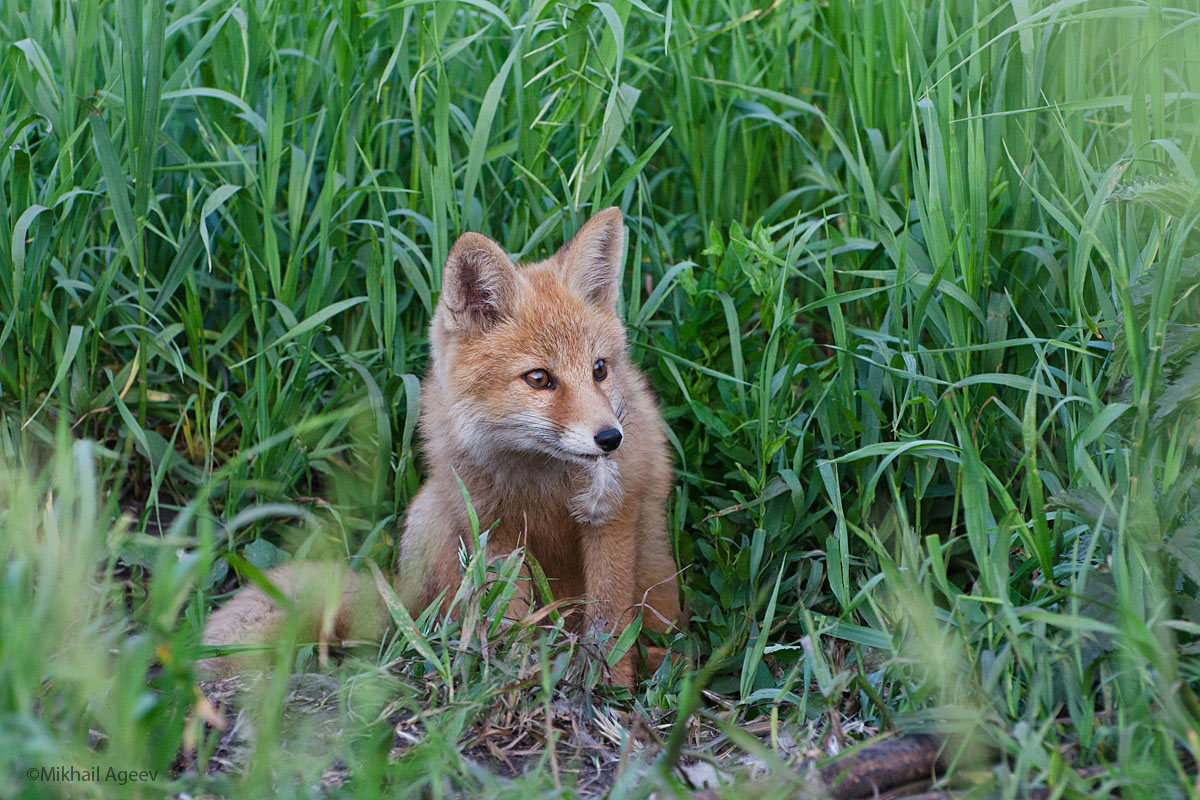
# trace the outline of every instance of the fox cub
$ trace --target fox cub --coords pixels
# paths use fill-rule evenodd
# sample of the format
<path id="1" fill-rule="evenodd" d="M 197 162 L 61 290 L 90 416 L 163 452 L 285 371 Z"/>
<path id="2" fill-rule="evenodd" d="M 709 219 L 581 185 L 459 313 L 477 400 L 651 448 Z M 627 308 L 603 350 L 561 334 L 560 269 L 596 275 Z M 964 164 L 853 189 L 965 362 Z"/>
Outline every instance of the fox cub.
<path id="1" fill-rule="evenodd" d="M 666 500 L 673 484 L 664 424 L 650 388 L 627 356 L 626 330 L 616 312 L 624 236 L 622 213 L 613 207 L 594 215 L 563 248 L 546 261 L 516 267 L 498 244 L 478 233 L 466 233 L 453 245 L 444 268 L 442 293 L 430 327 L 431 363 L 423 384 L 420 428 L 429 476 L 408 509 L 392 583 L 398 596 L 414 614 L 454 592 L 461 579 L 458 551 L 472 542 L 468 512 L 458 481 L 463 481 L 482 528 L 495 524 L 488 538 L 489 558 L 524 546 L 544 570 L 556 598 L 583 598 L 589 627 L 616 633 L 641 612 L 644 628 L 665 632 L 680 614 L 674 559 L 666 523 Z M 381 637 L 389 620 L 373 581 L 342 567 L 298 562 L 271 571 L 266 576 L 294 604 L 299 640 L 328 643 Z M 204 632 L 204 644 L 266 643 L 281 635 L 285 614 L 262 590 L 250 586 L 213 614 Z M 222 674 L 245 665 L 228 656 L 200 663 L 207 674 Z M 613 682 L 632 684 L 633 663 L 627 654 L 611 672 Z M 528 602 L 530 582 L 520 581 L 519 588 Z"/>

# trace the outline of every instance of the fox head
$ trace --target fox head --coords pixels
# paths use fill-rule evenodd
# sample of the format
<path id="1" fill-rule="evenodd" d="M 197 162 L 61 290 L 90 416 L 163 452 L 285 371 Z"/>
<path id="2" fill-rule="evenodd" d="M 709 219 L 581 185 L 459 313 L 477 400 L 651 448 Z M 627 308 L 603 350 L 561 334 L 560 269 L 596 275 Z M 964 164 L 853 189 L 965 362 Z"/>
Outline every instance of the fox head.
<path id="1" fill-rule="evenodd" d="M 626 435 L 623 389 L 631 379 L 624 327 L 616 312 L 624 234 L 621 210 L 610 207 L 591 218 L 568 243 L 546 261 L 516 267 L 496 242 L 478 233 L 462 234 L 449 253 L 443 274 L 442 291 L 431 329 L 432 371 L 448 407 L 460 450 L 492 458 L 507 451 L 541 454 L 563 462 L 589 465 L 593 474 L 615 474 L 615 464 L 605 472 Z"/>

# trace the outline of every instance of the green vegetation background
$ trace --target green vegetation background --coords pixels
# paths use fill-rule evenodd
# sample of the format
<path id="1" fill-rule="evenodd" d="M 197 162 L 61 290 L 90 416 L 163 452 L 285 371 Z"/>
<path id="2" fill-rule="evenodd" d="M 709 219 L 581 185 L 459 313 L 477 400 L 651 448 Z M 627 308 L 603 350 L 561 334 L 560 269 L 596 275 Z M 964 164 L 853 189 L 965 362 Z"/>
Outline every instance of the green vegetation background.
<path id="1" fill-rule="evenodd" d="M 629 221 L 622 301 L 635 355 L 662 398 L 679 472 L 670 515 L 693 623 L 673 646 L 696 661 L 731 721 L 762 717 L 797 731 L 824 731 L 831 707 L 871 728 L 971 728 L 1000 750 L 1002 766 L 974 778 L 1001 797 L 1041 784 L 1071 796 L 1123 784 L 1127 796 L 1200 796 L 1184 767 L 1199 745 L 1200 525 L 1197 473 L 1200 244 L 1200 13 L 1188 4 L 1083 0 L 925 3 L 908 0 L 592 2 L 198 0 L 16 0 L 0 9 L 0 443 L 6 474 L 0 494 L 0 785 L 5 795 L 74 791 L 23 780 L 25 767 L 94 761 L 167 770 L 183 743 L 203 745 L 188 663 L 205 610 L 249 575 L 295 555 L 391 561 L 397 524 L 421 479 L 413 428 L 441 262 L 458 232 L 482 230 L 519 256 L 538 259 L 598 208 L 618 203 Z M 502 793 L 464 764 L 456 748 L 508 689 L 466 636 L 421 621 L 361 666 L 380 695 L 434 707 L 429 742 L 389 766 L 390 726 L 372 716 L 333 753 L 359 767 L 350 791 L 365 796 L 395 786 Z M 578 692 L 560 656 L 574 645 L 529 634 L 509 655 L 543 665 L 525 703 Z M 691 670 L 678 663 L 647 682 L 637 700 L 669 722 L 699 699 Z M 226 790 L 259 797 L 284 765 L 268 694 L 253 768 Z M 165 780 L 102 790 L 158 796 L 181 787 Z M 1089 784 L 1066 764 L 1109 766 Z M 535 785 L 556 794 L 557 767 Z M 471 601 L 494 618 L 496 597 Z M 430 675 L 448 686 L 430 702 Z M 628 780 L 613 793 L 651 791 Z"/>

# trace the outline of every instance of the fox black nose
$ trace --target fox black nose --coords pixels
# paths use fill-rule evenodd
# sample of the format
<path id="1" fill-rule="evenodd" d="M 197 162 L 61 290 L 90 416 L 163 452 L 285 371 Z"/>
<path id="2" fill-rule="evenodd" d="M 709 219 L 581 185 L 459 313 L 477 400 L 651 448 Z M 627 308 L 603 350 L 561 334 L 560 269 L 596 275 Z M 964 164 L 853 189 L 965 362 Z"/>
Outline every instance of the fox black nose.
<path id="1" fill-rule="evenodd" d="M 621 443 L 623 437 L 621 431 L 615 428 L 609 428 L 600 431 L 595 435 L 594 439 L 597 445 L 606 453 L 610 453 L 617 449 Z"/>

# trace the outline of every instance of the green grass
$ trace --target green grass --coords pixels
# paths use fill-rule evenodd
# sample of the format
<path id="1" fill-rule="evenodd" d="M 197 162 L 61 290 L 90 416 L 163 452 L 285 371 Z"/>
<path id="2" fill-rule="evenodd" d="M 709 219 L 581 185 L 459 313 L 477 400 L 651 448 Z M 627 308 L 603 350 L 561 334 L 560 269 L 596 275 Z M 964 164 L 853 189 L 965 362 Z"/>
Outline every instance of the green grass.
<path id="1" fill-rule="evenodd" d="M 546 755 L 516 787 L 484 775 L 463 755 L 488 720 L 577 709 L 586 721 L 630 707 L 675 730 L 615 784 L 615 798 L 673 791 L 669 770 L 692 710 L 741 748 L 764 755 L 736 726 L 757 720 L 796 737 L 837 730 L 832 714 L 873 729 L 968 731 L 999 766 L 960 765 L 950 777 L 979 796 L 1016 797 L 1038 785 L 1072 798 L 1121 787 L 1128 797 L 1200 797 L 1186 754 L 1200 755 L 1200 333 L 1200 11 L 1157 1 L 869 2 L 389 2 L 17 0 L 0 8 L 0 552 L 0 793 L 9 796 L 161 796 L 205 787 L 236 797 L 311 795 L 313 774 L 338 757 L 355 775 L 339 792 L 361 798 L 422 787 L 433 796 L 574 796 L 565 765 Z M 457 233 L 479 229 L 522 257 L 545 256 L 592 212 L 611 203 L 625 210 L 630 230 L 622 297 L 634 354 L 662 397 L 679 471 L 670 517 L 693 621 L 672 646 L 687 657 L 628 695 L 603 693 L 569 634 L 498 626 L 507 596 L 476 562 L 464 578 L 464 621 L 440 626 L 427 617 L 338 672 L 344 737 L 312 760 L 281 744 L 282 670 L 260 695 L 253 754 L 244 776 L 168 776 L 180 748 L 206 758 L 217 739 L 200 724 L 190 662 L 205 612 L 240 584 L 230 557 L 260 569 L 296 555 L 391 563 L 397 525 L 421 478 L 414 424 L 441 264 Z M 154 782 L 84 787 L 25 780 L 28 767 L 93 764 L 159 771 Z M 389 762 L 395 716 L 422 719 L 420 742 Z M 1086 781 L 1070 767 L 1106 767 Z"/>

